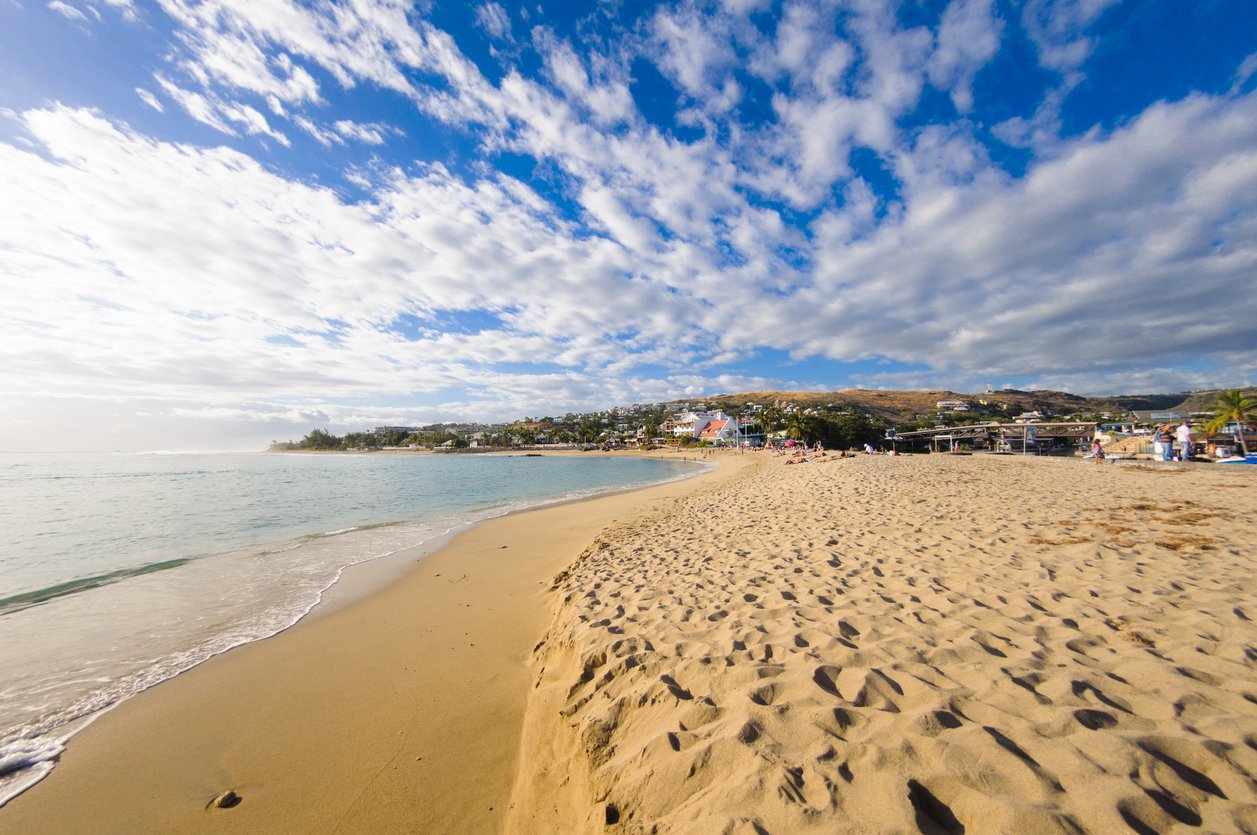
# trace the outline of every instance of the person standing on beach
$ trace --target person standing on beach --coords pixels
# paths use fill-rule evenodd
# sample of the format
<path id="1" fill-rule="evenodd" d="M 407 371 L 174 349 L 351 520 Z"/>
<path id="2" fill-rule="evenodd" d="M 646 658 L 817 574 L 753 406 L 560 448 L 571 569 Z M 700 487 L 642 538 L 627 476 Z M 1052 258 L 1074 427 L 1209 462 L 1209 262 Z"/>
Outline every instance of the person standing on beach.
<path id="1" fill-rule="evenodd" d="M 1095 463 L 1102 463 L 1104 459 L 1104 454 L 1100 439 L 1094 439 L 1092 446 L 1092 450 Z"/>
<path id="2" fill-rule="evenodd" d="M 1176 436 L 1181 448 L 1180 455 L 1180 460 L 1186 462 L 1191 460 L 1193 439 L 1190 425 L 1186 419 L 1176 430 Z"/>

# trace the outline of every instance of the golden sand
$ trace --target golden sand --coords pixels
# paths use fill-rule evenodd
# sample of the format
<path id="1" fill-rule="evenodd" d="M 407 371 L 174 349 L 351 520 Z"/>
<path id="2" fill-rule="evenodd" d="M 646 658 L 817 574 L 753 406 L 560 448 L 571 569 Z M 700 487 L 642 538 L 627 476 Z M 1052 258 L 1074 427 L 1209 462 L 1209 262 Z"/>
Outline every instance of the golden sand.
<path id="1" fill-rule="evenodd" d="M 1246 467 L 1121 465 L 987 456 L 868 457 L 798 465 L 760 453 L 724 457 L 727 466 L 700 479 L 511 516 L 476 526 L 379 594 L 218 658 L 125 703 L 75 739 L 50 778 L 0 811 L 0 831 L 31 832 L 890 832 L 1257 831 L 1257 557 L 1255 476 Z M 210 802 L 225 789 L 239 793 L 240 804 L 221 810 Z"/>
<path id="2" fill-rule="evenodd" d="M 691 494 L 646 526 L 610 528 L 558 579 L 556 615 L 534 659 L 536 681 L 509 828 L 518 832 L 575 831 L 668 832 L 1078 832 L 1257 831 L 1257 536 L 1254 476 L 1244 468 L 1099 466 L 1074 460 L 941 456 L 867 457 L 792 467 L 770 457 L 742 479 Z"/>

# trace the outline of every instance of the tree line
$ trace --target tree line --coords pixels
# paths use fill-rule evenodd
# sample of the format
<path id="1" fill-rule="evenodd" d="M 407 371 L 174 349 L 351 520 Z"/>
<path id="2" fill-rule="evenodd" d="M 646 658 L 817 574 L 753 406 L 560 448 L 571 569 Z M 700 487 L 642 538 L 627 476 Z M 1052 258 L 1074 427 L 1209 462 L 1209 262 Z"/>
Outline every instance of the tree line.
<path id="1" fill-rule="evenodd" d="M 751 419 L 749 434 L 764 436 L 785 433 L 786 437 L 810 444 L 819 441 L 830 449 L 858 448 L 867 443 L 876 444 L 886 433 L 885 421 L 862 414 L 788 411 L 776 406 L 765 408 Z M 626 441 L 636 437 L 637 431 L 619 432 L 593 414 L 574 416 L 560 424 L 547 419 L 523 422 L 503 427 L 491 427 L 476 433 L 478 446 L 497 447 L 531 446 L 538 443 L 591 444 Z M 420 431 L 350 432 L 340 437 L 322 429 L 314 429 L 299 441 L 272 442 L 272 451 L 342 451 L 414 446 L 424 448 L 450 447 L 465 448 L 471 444 L 467 433 L 433 427 Z M 643 437 L 649 441 L 660 437 L 667 412 L 650 413 L 641 424 Z M 687 438 L 683 442 L 697 444 L 697 439 Z"/>

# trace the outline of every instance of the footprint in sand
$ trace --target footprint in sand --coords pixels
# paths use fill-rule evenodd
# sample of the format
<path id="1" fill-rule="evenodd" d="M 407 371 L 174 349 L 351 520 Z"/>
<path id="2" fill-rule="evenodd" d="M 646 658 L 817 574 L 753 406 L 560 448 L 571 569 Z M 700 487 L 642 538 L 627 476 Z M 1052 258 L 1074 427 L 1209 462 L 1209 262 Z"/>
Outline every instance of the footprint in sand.
<path id="1" fill-rule="evenodd" d="M 773 704 L 777 697 L 779 689 L 776 684 L 771 684 L 754 689 L 749 696 L 750 700 L 754 703 L 763 706 L 769 706 Z"/>
<path id="2" fill-rule="evenodd" d="M 233 790 L 227 790 L 214 797 L 207 806 L 207 808 L 228 809 L 234 808 L 242 804 L 243 798 Z"/>
<path id="3" fill-rule="evenodd" d="M 1105 711 L 1085 708 L 1074 711 L 1074 717 L 1084 727 L 1091 730 L 1103 730 L 1115 727 L 1118 723 L 1117 717 Z"/>

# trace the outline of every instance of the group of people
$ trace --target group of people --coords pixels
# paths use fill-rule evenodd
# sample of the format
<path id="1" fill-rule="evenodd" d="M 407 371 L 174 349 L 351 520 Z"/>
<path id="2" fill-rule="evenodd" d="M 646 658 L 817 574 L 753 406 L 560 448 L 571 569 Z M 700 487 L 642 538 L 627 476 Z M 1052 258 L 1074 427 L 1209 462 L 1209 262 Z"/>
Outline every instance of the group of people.
<path id="1" fill-rule="evenodd" d="M 1176 429 L 1169 424 L 1161 424 L 1153 429 L 1154 449 L 1154 456 L 1157 460 L 1166 461 L 1176 460 L 1187 461 L 1191 459 L 1194 441 L 1189 423 L 1185 420 Z M 1174 450 L 1176 442 L 1180 452 L 1175 459 Z"/>
<path id="2" fill-rule="evenodd" d="M 1173 460 L 1190 461 L 1193 453 L 1194 441 L 1190 424 L 1185 420 L 1176 428 L 1169 424 L 1160 424 L 1153 429 L 1153 439 L 1154 459 L 1166 462 Z M 1101 463 L 1105 457 L 1101 443 L 1097 438 L 1092 445 L 1092 453 L 1095 463 Z M 1178 449 L 1177 456 L 1175 452 L 1176 445 Z"/>
<path id="3" fill-rule="evenodd" d="M 771 450 L 778 456 L 790 456 L 796 458 L 814 453 L 819 454 L 824 453 L 824 445 L 818 440 L 812 447 L 804 443 L 790 440 L 783 443 L 779 442 L 768 442 L 764 448 Z"/>

